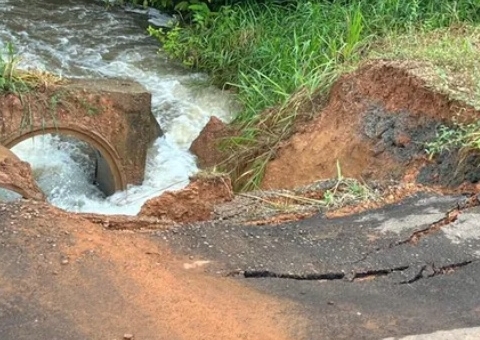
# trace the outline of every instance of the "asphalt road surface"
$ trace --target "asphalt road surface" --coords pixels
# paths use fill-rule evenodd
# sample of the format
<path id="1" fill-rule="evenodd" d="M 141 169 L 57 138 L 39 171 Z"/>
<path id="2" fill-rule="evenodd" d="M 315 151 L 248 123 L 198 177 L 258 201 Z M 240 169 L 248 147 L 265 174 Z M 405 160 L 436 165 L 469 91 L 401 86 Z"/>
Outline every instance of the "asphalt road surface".
<path id="1" fill-rule="evenodd" d="M 480 210 L 476 198 L 467 206 L 465 197 L 443 197 L 421 194 L 394 205 L 348 217 L 329 219 L 319 216 L 303 221 L 276 226 L 243 226 L 208 223 L 156 233 L 159 241 L 167 243 L 171 248 L 197 261 L 210 261 L 204 268 L 215 275 L 230 276 L 263 292 L 296 302 L 295 312 L 308 319 L 307 339 L 377 339 L 480 326 Z M 460 339 L 456 333 L 435 333 L 430 339 Z M 470 329 L 469 335 L 480 339 L 479 329 Z"/>
<path id="2" fill-rule="evenodd" d="M 131 333 L 136 340 L 179 339 L 312 339 L 398 339 L 413 340 L 480 339 L 480 269 L 480 209 L 477 199 L 420 194 L 394 205 L 352 216 L 328 219 L 321 215 L 301 221 L 273 226 L 234 225 L 220 221 L 183 226 L 167 230 L 141 233 L 109 231 L 82 219 L 47 206 L 26 204 L 0 205 L 0 339 L 126 339 Z"/>

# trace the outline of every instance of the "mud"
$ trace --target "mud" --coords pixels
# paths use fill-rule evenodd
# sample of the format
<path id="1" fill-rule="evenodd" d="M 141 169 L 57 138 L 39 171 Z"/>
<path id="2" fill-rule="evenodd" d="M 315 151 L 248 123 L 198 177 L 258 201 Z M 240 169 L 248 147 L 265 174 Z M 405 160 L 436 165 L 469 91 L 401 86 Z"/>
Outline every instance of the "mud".
<path id="1" fill-rule="evenodd" d="M 134 339 L 166 339 L 170 340 L 193 339 L 269 339 L 274 340 L 291 339 L 287 327 L 301 320 L 285 319 L 284 314 L 291 304 L 259 293 L 234 281 L 204 274 L 202 269 L 184 265 L 192 263 L 191 259 L 173 256 L 170 249 L 150 240 L 148 236 L 129 232 L 106 230 L 74 214 L 69 214 L 43 203 L 31 203 L 23 201 L 6 205 L 0 203 L 0 272 L 0 336 L 4 339 L 31 339 L 35 336 L 44 339 L 122 339 L 125 334 L 133 334 Z"/>
<path id="2" fill-rule="evenodd" d="M 158 197 L 153 198 L 149 200 L 143 205 L 139 214 L 141 216 L 153 217 L 174 222 L 184 223 L 204 221 L 212 219 L 215 205 L 233 200 L 233 192 L 229 176 L 210 174 L 196 176 L 191 179 L 191 183 L 184 189 L 174 192 L 167 191 Z"/>
<path id="3" fill-rule="evenodd" d="M 228 156 L 225 152 L 221 151 L 222 139 L 233 135 L 235 131 L 216 117 L 212 116 L 197 138 L 191 143 L 190 151 L 197 156 L 197 162 L 199 167 L 204 169 L 213 167 L 219 164 Z"/>
<path id="4" fill-rule="evenodd" d="M 8 149 L 0 145 L 0 187 L 17 193 L 26 199 L 45 200 L 46 198 L 34 179 L 30 165 L 25 162 L 23 162 Z"/>

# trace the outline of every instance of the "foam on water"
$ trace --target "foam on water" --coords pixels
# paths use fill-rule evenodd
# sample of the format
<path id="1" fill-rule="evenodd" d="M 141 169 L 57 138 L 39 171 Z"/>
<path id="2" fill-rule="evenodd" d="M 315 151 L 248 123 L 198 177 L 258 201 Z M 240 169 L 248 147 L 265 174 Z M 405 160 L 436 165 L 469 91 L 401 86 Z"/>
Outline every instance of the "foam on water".
<path id="1" fill-rule="evenodd" d="M 159 56 L 157 42 L 145 34 L 144 17 L 127 14 L 122 11 L 107 11 L 101 6 L 90 2 L 57 0 L 44 1 L 20 0 L 0 0 L 0 48 L 11 40 L 22 56 L 21 68 L 32 67 L 71 77 L 119 77 L 133 79 L 144 85 L 152 94 L 152 110 L 165 134 L 155 142 L 149 151 L 144 183 L 139 186 L 132 186 L 107 198 L 92 184 L 91 165 L 89 158 L 81 144 L 50 135 L 37 137 L 20 143 L 12 149 L 18 156 L 32 165 L 36 179 L 52 204 L 71 211 L 92 212 L 111 214 L 136 214 L 147 199 L 167 190 L 179 189 L 188 184 L 188 178 L 197 171 L 194 157 L 189 153 L 188 148 L 212 114 L 226 121 L 232 118 L 232 100 L 218 89 L 189 85 L 202 79 L 202 75 L 188 73 Z"/>

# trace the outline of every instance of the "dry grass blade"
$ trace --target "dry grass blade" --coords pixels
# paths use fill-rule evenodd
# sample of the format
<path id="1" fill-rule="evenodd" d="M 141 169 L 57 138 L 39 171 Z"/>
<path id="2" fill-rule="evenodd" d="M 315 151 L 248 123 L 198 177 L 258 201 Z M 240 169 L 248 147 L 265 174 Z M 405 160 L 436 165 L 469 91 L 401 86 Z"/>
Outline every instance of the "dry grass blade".
<path id="1" fill-rule="evenodd" d="M 293 201 L 300 202 L 311 205 L 317 206 L 324 206 L 325 204 L 324 200 L 319 199 L 315 199 L 297 195 L 292 194 L 280 193 L 279 192 L 278 196 L 283 197 L 289 199 Z"/>

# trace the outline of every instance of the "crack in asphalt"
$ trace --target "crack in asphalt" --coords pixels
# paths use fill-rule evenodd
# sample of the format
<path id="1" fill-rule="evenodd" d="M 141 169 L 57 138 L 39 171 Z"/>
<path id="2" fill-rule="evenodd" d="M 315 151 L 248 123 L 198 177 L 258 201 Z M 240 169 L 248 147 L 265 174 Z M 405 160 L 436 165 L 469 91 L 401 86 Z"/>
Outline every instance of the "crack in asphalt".
<path id="1" fill-rule="evenodd" d="M 351 277 L 350 281 L 361 280 L 367 280 L 371 278 L 386 276 L 390 274 L 395 272 L 399 272 L 407 270 L 410 266 L 406 265 L 405 266 L 401 266 L 393 268 L 386 269 L 370 270 L 359 272 L 354 272 L 352 277 Z"/>
<path id="2" fill-rule="evenodd" d="M 368 252 L 360 259 L 351 262 L 341 263 L 344 265 L 349 264 L 351 265 L 360 263 L 366 260 L 370 256 L 379 252 L 388 250 L 401 245 L 408 244 L 417 245 L 420 240 L 425 237 L 438 231 L 442 228 L 456 221 L 463 210 L 480 205 L 480 195 L 472 195 L 463 202 L 457 202 L 456 207 L 453 208 L 445 213 L 445 216 L 421 230 L 418 230 L 412 233 L 408 238 L 394 242 L 384 247 L 378 247 Z"/>
<path id="3" fill-rule="evenodd" d="M 443 218 L 429 225 L 427 228 L 413 232 L 410 237 L 397 243 L 393 243 L 389 248 L 408 243 L 415 245 L 419 242 L 421 238 L 425 237 L 438 231 L 442 228 L 456 221 L 463 210 L 474 207 L 480 205 L 480 201 L 477 195 L 469 196 L 464 202 L 457 202 L 457 206 L 448 211 Z"/>
<path id="4" fill-rule="evenodd" d="M 408 265 L 383 269 L 377 269 L 361 271 L 354 271 L 350 274 L 345 274 L 345 271 L 321 273 L 305 273 L 301 274 L 291 273 L 284 273 L 267 270 L 261 270 L 231 271 L 226 276 L 241 276 L 248 279 L 266 278 L 287 279 L 309 281 L 321 281 L 319 280 L 331 281 L 342 280 L 347 282 L 366 281 L 375 279 L 379 277 L 384 277 L 396 272 L 403 272 L 411 267 Z M 458 269 L 479 261 L 473 260 L 468 260 L 439 267 L 436 267 L 434 263 L 430 264 L 424 264 L 413 278 L 399 282 L 398 284 L 410 284 L 419 281 L 419 280 L 452 273 Z"/>
<path id="5" fill-rule="evenodd" d="M 248 270 L 237 274 L 242 274 L 244 278 L 279 278 L 283 279 L 304 280 L 340 280 L 345 278 L 345 273 L 341 272 L 321 273 L 306 273 L 302 274 L 286 273 L 279 273 L 267 270 Z"/>
<path id="6" fill-rule="evenodd" d="M 338 280 L 342 280 L 350 282 L 371 280 L 380 277 L 384 277 L 396 272 L 402 272 L 410 268 L 410 264 L 391 268 L 378 269 L 359 271 L 353 271 L 347 274 L 344 270 L 322 273 L 315 272 L 309 273 L 276 272 L 269 270 L 238 270 L 229 272 L 226 276 L 241 276 L 245 278 L 272 278 L 313 281 L 324 280 L 331 281 Z M 361 263 L 373 254 L 405 244 L 417 245 L 421 239 L 440 230 L 441 228 L 450 224 L 456 221 L 463 210 L 480 205 L 480 199 L 478 195 L 474 195 L 462 202 L 458 202 L 456 206 L 447 212 L 444 217 L 431 224 L 426 228 L 413 232 L 408 238 L 392 243 L 385 247 L 379 247 L 365 254 L 361 259 L 347 263 L 342 263 L 338 265 L 349 265 Z M 461 262 L 452 264 L 436 268 L 435 264 L 426 264 L 422 266 L 417 274 L 413 278 L 397 283 L 400 284 L 408 284 L 413 283 L 421 279 L 428 278 L 449 273 L 475 262 L 475 260 L 468 260 Z"/>
<path id="7" fill-rule="evenodd" d="M 409 266 L 399 266 L 399 267 L 383 269 L 377 269 L 354 272 L 347 275 L 344 271 L 321 273 L 305 273 L 301 274 L 276 272 L 268 270 L 257 270 L 233 271 L 227 274 L 227 276 L 242 276 L 245 278 L 277 278 L 281 279 L 304 280 L 316 281 L 321 280 L 333 281 L 336 280 L 344 280 L 352 282 L 356 280 L 367 280 L 371 278 L 386 276 L 392 273 L 405 270 L 409 268 Z"/>
<path id="8" fill-rule="evenodd" d="M 433 223 L 424 229 L 413 232 L 408 239 L 402 241 L 394 245 L 394 247 L 397 246 L 408 243 L 415 245 L 423 238 L 438 231 L 443 227 L 448 225 L 456 221 L 461 212 L 458 208 L 454 208 L 445 214 L 445 217 Z"/>
<path id="9" fill-rule="evenodd" d="M 426 279 L 431 278 L 436 276 L 448 274 L 453 272 L 460 268 L 461 268 L 478 261 L 472 260 L 467 260 L 462 262 L 451 264 L 436 268 L 434 264 L 426 264 L 422 266 L 417 274 L 411 279 L 400 282 L 399 284 L 410 284 L 418 281 L 422 279 Z"/>

